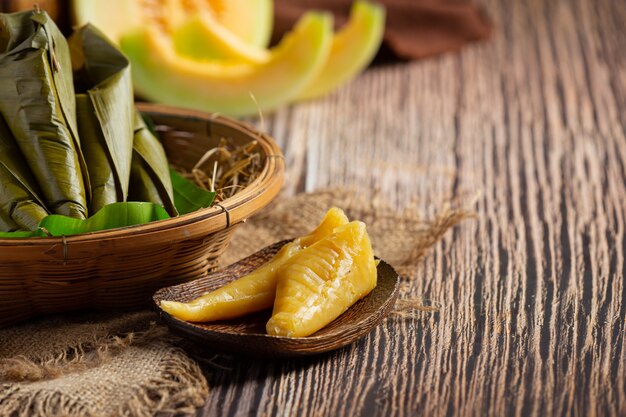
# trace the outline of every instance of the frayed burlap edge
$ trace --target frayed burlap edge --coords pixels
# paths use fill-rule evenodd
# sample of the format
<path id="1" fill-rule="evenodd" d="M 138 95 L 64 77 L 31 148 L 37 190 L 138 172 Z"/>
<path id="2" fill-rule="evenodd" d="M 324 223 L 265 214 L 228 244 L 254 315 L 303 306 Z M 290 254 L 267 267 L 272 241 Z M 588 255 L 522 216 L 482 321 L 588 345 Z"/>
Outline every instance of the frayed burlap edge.
<path id="1" fill-rule="evenodd" d="M 182 349 L 168 346 L 170 352 L 159 365 L 159 377 L 149 379 L 133 394 L 132 399 L 123 404 L 113 413 L 99 413 L 60 391 L 42 392 L 37 395 L 25 395 L 21 392 L 19 382 L 32 382 L 58 378 L 74 372 L 79 372 L 104 365 L 131 346 L 139 346 L 156 343 L 165 344 L 173 340 L 165 327 L 153 324 L 144 332 L 130 333 L 124 336 L 115 336 L 103 341 L 93 341 L 73 347 L 66 352 L 38 360 L 20 356 L 0 360 L 0 416 L 23 417 L 99 417 L 128 416 L 147 417 L 162 412 L 175 414 L 192 413 L 203 404 L 208 394 L 207 382 L 199 366 L 194 361 L 190 361 Z"/>
<path id="2" fill-rule="evenodd" d="M 0 358 L 0 382 L 32 382 L 57 378 L 69 373 L 78 372 L 101 366 L 109 361 L 130 345 L 141 345 L 156 340 L 163 340 L 169 337 L 167 328 L 150 323 L 150 328 L 142 332 L 131 332 L 124 336 L 113 336 L 104 340 L 99 340 L 95 335 L 91 341 L 70 347 L 65 351 L 58 354 L 52 354 L 40 359 L 34 359 L 21 355 L 10 358 Z"/>
<path id="3" fill-rule="evenodd" d="M 404 269 L 411 264 L 414 265 L 420 262 L 427 254 L 430 248 L 434 246 L 453 227 L 466 220 L 475 218 L 476 214 L 473 210 L 463 207 L 457 208 L 453 208 L 453 203 L 447 202 L 432 220 L 424 223 L 423 238 L 416 243 L 412 251 L 409 264 L 400 266 Z M 439 311 L 440 306 L 427 302 L 421 297 L 414 298 L 410 297 L 403 297 L 402 290 L 390 315 L 390 318 L 403 319 L 415 319 L 418 312 L 429 312 L 433 313 Z M 406 274 L 401 277 L 410 282 L 415 277 L 410 274 Z"/>
<path id="4" fill-rule="evenodd" d="M 149 417 L 158 412 L 166 412 L 174 414 L 189 413 L 195 413 L 196 408 L 203 405 L 208 394 L 208 386 L 200 368 L 194 361 L 189 360 L 183 351 L 176 348 L 179 355 L 169 357 L 165 364 L 162 378 L 151 380 L 138 391 L 133 400 L 125 404 L 115 415 L 133 417 Z M 180 386 L 187 387 L 181 391 Z"/>

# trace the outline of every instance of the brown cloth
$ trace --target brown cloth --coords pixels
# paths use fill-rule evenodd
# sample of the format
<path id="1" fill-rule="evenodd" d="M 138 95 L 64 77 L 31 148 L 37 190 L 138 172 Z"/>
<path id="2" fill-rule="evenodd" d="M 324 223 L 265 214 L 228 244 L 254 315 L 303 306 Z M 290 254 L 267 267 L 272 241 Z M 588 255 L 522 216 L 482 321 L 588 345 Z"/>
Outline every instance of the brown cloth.
<path id="1" fill-rule="evenodd" d="M 492 25 L 483 10 L 471 2 L 455 0 L 375 0 L 386 6 L 387 20 L 383 43 L 398 57 L 406 59 L 417 59 L 451 51 L 456 51 L 469 42 L 488 38 L 492 31 Z M 278 39 L 293 27 L 298 18 L 308 9 L 328 10 L 335 14 L 335 24 L 338 28 L 347 21 L 352 0 L 275 0 L 275 19 L 273 40 Z"/>

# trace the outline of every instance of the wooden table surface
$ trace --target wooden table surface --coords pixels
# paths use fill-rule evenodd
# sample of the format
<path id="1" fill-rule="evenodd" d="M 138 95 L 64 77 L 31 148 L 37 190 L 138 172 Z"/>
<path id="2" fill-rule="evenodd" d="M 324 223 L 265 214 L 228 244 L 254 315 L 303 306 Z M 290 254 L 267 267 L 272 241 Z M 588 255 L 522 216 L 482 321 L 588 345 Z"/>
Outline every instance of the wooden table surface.
<path id="1" fill-rule="evenodd" d="M 284 109 L 265 120 L 265 127 L 278 141 L 287 156 L 286 194 L 348 184 L 363 191 L 378 190 L 399 208 L 416 199 L 427 214 L 453 195 L 480 193 L 475 208 L 479 216 L 450 232 L 420 265 L 412 293 L 439 305 L 439 312 L 421 312 L 412 320 L 389 320 L 356 345 L 318 358 L 281 361 L 235 361 L 230 369 L 210 369 L 207 374 L 211 392 L 207 403 L 198 416 L 626 416 L 626 289 L 624 285 L 626 233 L 626 0 L 483 0 L 498 29 L 491 42 L 469 46 L 460 53 L 413 63 L 399 63 L 376 67 L 330 97 Z"/>

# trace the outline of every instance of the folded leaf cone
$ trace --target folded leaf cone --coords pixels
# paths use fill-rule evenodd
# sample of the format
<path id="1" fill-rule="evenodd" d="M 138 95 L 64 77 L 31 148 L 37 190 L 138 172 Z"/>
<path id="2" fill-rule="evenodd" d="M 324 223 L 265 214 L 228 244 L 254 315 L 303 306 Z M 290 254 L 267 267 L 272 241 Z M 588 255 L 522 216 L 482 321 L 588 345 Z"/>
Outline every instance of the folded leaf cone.
<path id="1" fill-rule="evenodd" d="M 128 200 L 149 202 L 162 205 L 172 217 L 178 215 L 174 202 L 174 194 L 166 154 L 159 140 L 148 128 L 141 116 L 136 111 L 134 122 L 134 139 Z"/>
<path id="2" fill-rule="evenodd" d="M 8 125 L 13 137 L 41 190 L 46 207 L 52 212 L 78 218 L 86 218 L 88 214 L 87 204 L 88 190 L 85 179 L 88 175 L 78 139 L 75 104 L 75 98 L 69 49 L 63 36 L 45 12 L 29 11 L 20 13 L 0 15 L 0 111 Z"/>
<path id="3" fill-rule="evenodd" d="M 1 231 L 36 230 L 41 220 L 46 217 L 48 213 L 13 175 L 4 165 L 0 164 L 0 212 L 2 212 L 0 224 Z"/>
<path id="4" fill-rule="evenodd" d="M 4 119 L 0 116 L 0 231 L 8 232 L 25 229 L 30 230 L 35 230 L 42 219 L 48 214 L 38 197 L 39 189 L 30 172 L 6 125 Z"/>
<path id="5" fill-rule="evenodd" d="M 76 92 L 76 106 L 79 136 L 88 169 L 92 196 L 90 206 L 91 213 L 95 213 L 107 204 L 126 201 L 128 193 L 133 148 L 134 120 L 134 103 L 129 60 L 98 30 L 89 24 L 77 30 L 68 41 L 70 47 Z"/>
<path id="6" fill-rule="evenodd" d="M 3 210 L 0 210 L 0 233 L 9 232 L 13 232 L 18 231 L 19 227 L 18 225 L 13 222 Z"/>

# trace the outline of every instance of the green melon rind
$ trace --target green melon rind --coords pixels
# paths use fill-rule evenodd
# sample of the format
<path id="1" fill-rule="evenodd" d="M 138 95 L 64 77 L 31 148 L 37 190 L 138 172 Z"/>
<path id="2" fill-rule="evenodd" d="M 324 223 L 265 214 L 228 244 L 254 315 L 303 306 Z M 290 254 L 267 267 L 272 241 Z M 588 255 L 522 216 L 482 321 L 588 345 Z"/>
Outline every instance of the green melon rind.
<path id="1" fill-rule="evenodd" d="M 326 94 L 352 79 L 361 72 L 370 64 L 380 47 L 383 37 L 385 25 L 385 10 L 383 6 L 362 0 L 358 0 L 353 5 L 348 23 L 334 36 L 328 61 L 318 74 L 297 96 L 298 100 L 312 99 Z"/>
<path id="2" fill-rule="evenodd" d="M 208 16 L 198 15 L 189 19 L 174 30 L 171 35 L 173 44 L 177 53 L 198 61 L 208 61 L 213 60 L 236 61 L 243 63 L 262 63 L 270 59 L 270 51 L 264 48 L 259 48 L 248 43 Z"/>

